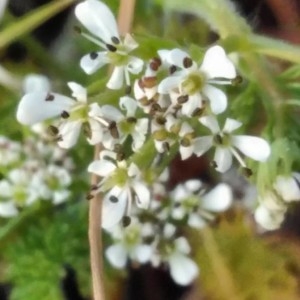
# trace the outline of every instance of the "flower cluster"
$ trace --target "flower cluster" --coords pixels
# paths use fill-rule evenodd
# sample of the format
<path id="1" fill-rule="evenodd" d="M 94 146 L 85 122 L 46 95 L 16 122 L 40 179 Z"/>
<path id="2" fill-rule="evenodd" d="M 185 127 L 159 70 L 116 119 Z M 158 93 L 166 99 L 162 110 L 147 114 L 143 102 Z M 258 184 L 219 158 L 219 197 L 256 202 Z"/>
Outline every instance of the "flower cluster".
<path id="1" fill-rule="evenodd" d="M 11 140 L 1 135 L 0 140 L 0 166 L 1 174 L 0 187 L 1 191 L 0 200 L 0 217 L 12 217 L 17 215 L 20 210 L 40 200 L 45 200 L 50 201 L 55 205 L 65 202 L 69 197 L 70 194 L 69 187 L 72 181 L 70 172 L 72 167 L 72 161 L 67 159 L 64 151 L 50 144 L 32 137 L 24 141 L 22 145 L 18 142 Z"/>

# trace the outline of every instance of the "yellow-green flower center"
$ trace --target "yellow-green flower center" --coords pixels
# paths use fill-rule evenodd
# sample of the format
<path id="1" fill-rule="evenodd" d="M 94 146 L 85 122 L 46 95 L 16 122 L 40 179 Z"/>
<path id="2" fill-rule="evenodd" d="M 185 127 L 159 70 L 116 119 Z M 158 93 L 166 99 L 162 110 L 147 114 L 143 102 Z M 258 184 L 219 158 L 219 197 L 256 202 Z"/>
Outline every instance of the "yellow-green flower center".
<path id="1" fill-rule="evenodd" d="M 190 73 L 181 84 L 182 90 L 183 88 L 183 93 L 188 95 L 192 95 L 202 90 L 205 82 L 205 78 L 204 74 L 198 71 L 196 71 L 191 73 Z"/>

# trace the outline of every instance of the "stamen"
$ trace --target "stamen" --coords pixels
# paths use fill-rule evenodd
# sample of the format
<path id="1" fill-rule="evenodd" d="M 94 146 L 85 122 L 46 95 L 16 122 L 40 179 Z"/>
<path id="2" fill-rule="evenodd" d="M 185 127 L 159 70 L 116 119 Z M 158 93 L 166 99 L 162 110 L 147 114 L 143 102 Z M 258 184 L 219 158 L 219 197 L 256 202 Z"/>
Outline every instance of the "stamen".
<path id="1" fill-rule="evenodd" d="M 184 104 L 185 103 L 189 100 L 189 96 L 187 95 L 182 95 L 177 98 L 177 102 L 180 104 Z"/>
<path id="2" fill-rule="evenodd" d="M 63 111 L 61 114 L 61 117 L 65 119 L 69 118 L 70 116 L 70 115 L 67 111 Z"/>
<path id="3" fill-rule="evenodd" d="M 50 134 L 54 135 L 55 137 L 59 132 L 59 130 L 56 126 L 50 125 L 48 128 Z"/>
<path id="4" fill-rule="evenodd" d="M 94 197 L 95 196 L 90 193 L 86 195 L 86 200 L 88 200 L 88 201 L 94 198 Z"/>
<path id="5" fill-rule="evenodd" d="M 128 216 L 124 216 L 122 219 L 122 223 L 123 227 L 128 227 L 129 226 L 131 222 L 131 218 Z"/>
<path id="6" fill-rule="evenodd" d="M 210 166 L 216 169 L 218 166 L 216 162 L 217 161 L 211 161 L 210 164 Z"/>
<path id="7" fill-rule="evenodd" d="M 176 72 L 177 68 L 175 65 L 172 65 L 169 69 L 170 74 L 174 74 L 172 73 Z"/>
<path id="8" fill-rule="evenodd" d="M 222 135 L 216 134 L 214 137 L 214 142 L 218 145 L 222 145 L 223 141 L 222 137 L 220 136 Z"/>
<path id="9" fill-rule="evenodd" d="M 90 57 L 93 61 L 94 60 L 98 57 L 98 53 L 96 52 L 92 52 L 90 53 Z"/>
<path id="10" fill-rule="evenodd" d="M 112 137 L 117 139 L 118 137 L 119 139 L 119 135 L 116 122 L 114 121 L 113 121 L 109 124 L 108 128 Z"/>
<path id="11" fill-rule="evenodd" d="M 136 123 L 137 121 L 138 120 L 134 117 L 128 117 L 127 120 L 127 122 L 132 123 Z"/>
<path id="12" fill-rule="evenodd" d="M 97 190 L 98 189 L 98 185 L 94 184 L 92 186 L 91 184 L 90 190 L 93 191 Z"/>
<path id="13" fill-rule="evenodd" d="M 166 122 L 167 121 L 165 117 L 161 116 L 159 116 L 155 119 L 156 121 L 159 125 L 164 125 Z"/>
<path id="14" fill-rule="evenodd" d="M 203 108 L 199 108 L 201 107 L 197 108 L 192 112 L 192 117 L 198 117 L 202 116 L 205 109 Z"/>
<path id="15" fill-rule="evenodd" d="M 111 38 L 111 40 L 113 43 L 117 45 L 121 43 L 120 42 L 119 38 L 114 36 L 114 37 Z"/>
<path id="16" fill-rule="evenodd" d="M 116 203 L 120 200 L 115 196 L 113 195 L 109 197 L 109 199 L 112 203 Z"/>
<path id="17" fill-rule="evenodd" d="M 241 84 L 243 82 L 243 78 L 239 75 L 238 75 L 233 79 L 231 81 L 232 85 L 236 86 L 237 85 Z"/>
<path id="18" fill-rule="evenodd" d="M 168 142 L 164 142 L 163 144 L 163 148 L 165 152 L 169 152 L 170 150 L 170 144 Z"/>
<path id="19" fill-rule="evenodd" d="M 246 167 L 245 166 L 242 170 L 245 176 L 247 177 L 251 177 L 253 174 L 252 170 L 250 168 Z"/>
<path id="20" fill-rule="evenodd" d="M 193 62 L 191 58 L 187 57 L 186 56 L 183 60 L 183 66 L 186 68 L 188 68 L 192 66 L 193 64 Z"/>
<path id="21" fill-rule="evenodd" d="M 54 96 L 53 94 L 48 93 L 45 99 L 45 101 L 53 101 L 55 97 Z"/>
<path id="22" fill-rule="evenodd" d="M 106 45 L 102 42 L 92 36 L 88 34 L 83 32 L 82 33 L 81 29 L 79 33 L 84 37 L 90 41 L 104 49 L 106 49 Z"/>
<path id="23" fill-rule="evenodd" d="M 156 71 L 158 70 L 162 63 L 160 59 L 156 57 L 154 58 L 150 61 L 149 68 L 150 66 L 151 70 Z"/>
<path id="24" fill-rule="evenodd" d="M 244 161 L 239 154 L 234 148 L 231 147 L 229 148 L 231 152 L 234 156 L 239 162 L 240 164 L 243 168 L 247 168 L 245 163 Z"/>
<path id="25" fill-rule="evenodd" d="M 149 88 L 151 88 L 155 86 L 156 84 L 156 77 L 154 76 L 149 77 L 151 76 L 147 77 L 144 77 L 143 79 L 143 83 L 144 87 Z"/>
<path id="26" fill-rule="evenodd" d="M 132 90 L 131 86 L 129 85 L 128 84 L 125 88 L 125 93 L 126 95 L 130 95 Z"/>
<path id="27" fill-rule="evenodd" d="M 110 44 L 106 44 L 106 48 L 110 51 L 112 52 L 116 52 L 117 50 L 118 49 L 114 46 Z"/>

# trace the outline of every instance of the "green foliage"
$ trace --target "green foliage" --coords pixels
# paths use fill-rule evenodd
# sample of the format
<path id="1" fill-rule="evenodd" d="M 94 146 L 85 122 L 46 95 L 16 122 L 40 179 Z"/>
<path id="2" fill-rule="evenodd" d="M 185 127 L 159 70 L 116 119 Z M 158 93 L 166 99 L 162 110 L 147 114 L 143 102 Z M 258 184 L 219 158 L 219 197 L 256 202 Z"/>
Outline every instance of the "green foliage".
<path id="1" fill-rule="evenodd" d="M 28 299 L 33 300 L 37 299 L 56 300 L 63 299 L 61 289 L 61 281 L 65 274 L 64 269 L 64 265 L 70 265 L 76 270 L 79 277 L 80 287 L 84 287 L 84 292 L 87 293 L 89 286 L 89 266 L 88 243 L 86 234 L 87 230 L 87 215 L 86 206 L 81 203 L 73 204 L 65 209 L 53 213 L 46 217 L 39 218 L 36 216 L 22 234 L 3 249 L 4 260 L 8 265 L 6 275 L 6 280 L 12 283 L 13 287 L 11 299 L 16 300 Z"/>

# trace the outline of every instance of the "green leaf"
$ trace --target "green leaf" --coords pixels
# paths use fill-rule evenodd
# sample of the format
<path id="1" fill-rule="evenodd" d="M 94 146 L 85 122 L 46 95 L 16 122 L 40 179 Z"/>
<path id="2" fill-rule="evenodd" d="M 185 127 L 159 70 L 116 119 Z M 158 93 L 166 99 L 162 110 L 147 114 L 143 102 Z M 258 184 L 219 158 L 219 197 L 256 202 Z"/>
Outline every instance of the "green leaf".
<path id="1" fill-rule="evenodd" d="M 22 17 L 10 26 L 5 28 L 0 34 L 0 49 L 9 44 L 15 40 L 22 35 L 26 33 L 31 31 L 49 19 L 53 16 L 57 14 L 67 7 L 74 3 L 74 0 L 61 0 L 59 1 L 54 1 L 41 7 Z"/>

